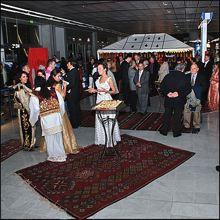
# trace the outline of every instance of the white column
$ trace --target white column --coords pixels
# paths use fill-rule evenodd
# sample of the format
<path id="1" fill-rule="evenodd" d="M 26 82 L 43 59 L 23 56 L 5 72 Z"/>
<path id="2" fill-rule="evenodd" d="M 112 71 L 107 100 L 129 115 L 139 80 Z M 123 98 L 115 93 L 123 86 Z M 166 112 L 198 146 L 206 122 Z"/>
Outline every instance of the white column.
<path id="1" fill-rule="evenodd" d="M 65 30 L 64 28 L 56 27 L 55 28 L 55 45 L 56 51 L 55 53 L 59 59 L 62 57 L 66 57 L 66 52 L 65 37 Z"/>
<path id="2" fill-rule="evenodd" d="M 5 59 L 5 52 L 4 48 L 1 48 L 1 60 L 3 67 L 2 71 L 4 83 L 4 85 L 7 81 L 7 74 L 4 67 Z M 1 45 L 4 45 L 3 35 L 2 26 L 1 24 Z"/>
<path id="3" fill-rule="evenodd" d="M 53 29 L 55 28 L 51 25 L 39 25 L 39 35 L 40 43 L 43 48 L 48 48 L 48 53 L 49 53 L 48 55 L 50 59 L 55 53 L 55 46 L 54 48 L 55 41 L 54 43 L 55 39 L 55 35 Z"/>
<path id="4" fill-rule="evenodd" d="M 92 44 L 92 55 L 95 57 L 97 57 L 97 32 L 92 32 L 92 42 L 91 40 Z"/>
<path id="5" fill-rule="evenodd" d="M 208 20 L 204 19 L 201 24 L 201 48 L 202 58 L 202 62 L 204 62 L 205 54 L 206 49 L 207 51 L 207 21 Z"/>

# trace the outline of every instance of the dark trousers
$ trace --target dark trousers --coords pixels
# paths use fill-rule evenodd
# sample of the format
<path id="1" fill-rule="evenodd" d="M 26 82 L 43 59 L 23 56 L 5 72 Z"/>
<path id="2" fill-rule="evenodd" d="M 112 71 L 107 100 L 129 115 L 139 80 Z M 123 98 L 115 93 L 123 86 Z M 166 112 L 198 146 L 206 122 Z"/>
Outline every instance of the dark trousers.
<path id="1" fill-rule="evenodd" d="M 122 87 L 123 99 L 126 105 L 129 105 L 130 103 L 129 94 L 130 92 L 129 83 L 122 82 Z"/>
<path id="2" fill-rule="evenodd" d="M 174 134 L 178 134 L 181 133 L 182 129 L 182 123 L 181 118 L 182 120 L 183 107 L 175 106 L 171 106 L 169 107 L 165 107 L 164 117 L 163 126 L 159 129 L 162 131 L 165 133 L 166 133 L 170 130 L 171 124 L 171 119 L 173 116 L 173 121 L 172 126 L 173 124 L 172 130 Z"/>
<path id="3" fill-rule="evenodd" d="M 204 106 L 207 101 L 208 95 L 209 87 L 208 85 L 202 93 L 201 102 L 202 106 L 203 104 Z"/>
<path id="4" fill-rule="evenodd" d="M 72 126 L 74 128 L 78 128 L 80 124 L 81 115 L 80 102 L 74 103 L 72 102 L 74 101 L 68 100 L 67 103 L 68 110 L 69 114 L 69 118 Z"/>
<path id="5" fill-rule="evenodd" d="M 136 112 L 137 110 L 137 106 L 136 108 L 137 104 L 137 95 L 136 90 L 131 90 L 130 93 L 130 107 L 132 112 Z"/>

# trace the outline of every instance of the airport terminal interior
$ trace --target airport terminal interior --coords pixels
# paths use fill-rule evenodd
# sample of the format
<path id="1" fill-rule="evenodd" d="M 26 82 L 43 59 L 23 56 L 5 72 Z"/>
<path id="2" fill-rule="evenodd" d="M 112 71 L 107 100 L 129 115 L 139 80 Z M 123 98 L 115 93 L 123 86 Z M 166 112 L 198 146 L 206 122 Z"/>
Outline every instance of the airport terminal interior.
<path id="1" fill-rule="evenodd" d="M 29 1 L 14 1 L 2 0 L 1 5 L 1 167 L 1 219 L 219 219 L 219 1 L 214 0 L 208 1 Z"/>

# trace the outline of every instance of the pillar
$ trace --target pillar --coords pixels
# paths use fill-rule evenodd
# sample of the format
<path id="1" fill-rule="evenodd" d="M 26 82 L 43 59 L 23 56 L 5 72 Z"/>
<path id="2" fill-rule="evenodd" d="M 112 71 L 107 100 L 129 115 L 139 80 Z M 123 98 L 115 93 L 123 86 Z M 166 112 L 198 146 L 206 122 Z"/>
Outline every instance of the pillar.
<path id="1" fill-rule="evenodd" d="M 4 47 L 2 48 L 1 46 L 1 62 L 3 66 L 2 72 L 4 84 L 7 82 L 7 74 L 4 67 L 5 59 L 5 52 Z M 2 26 L 2 22 L 1 24 L 1 45 L 4 45 L 3 33 Z"/>
<path id="2" fill-rule="evenodd" d="M 92 55 L 95 57 L 97 57 L 97 32 L 92 32 Z"/>
<path id="3" fill-rule="evenodd" d="M 66 42 L 65 37 L 65 30 L 64 28 L 56 27 L 55 28 L 55 52 L 56 56 L 60 59 L 62 57 L 66 57 L 66 47 L 65 40 Z"/>
<path id="4" fill-rule="evenodd" d="M 204 64 L 205 52 L 207 49 L 207 21 L 208 20 L 204 19 L 201 24 L 201 49 L 202 61 Z"/>
<path id="5" fill-rule="evenodd" d="M 54 26 L 50 25 L 39 25 L 39 33 L 40 45 L 44 48 L 48 48 L 48 55 L 50 59 L 55 53 L 55 35 Z"/>

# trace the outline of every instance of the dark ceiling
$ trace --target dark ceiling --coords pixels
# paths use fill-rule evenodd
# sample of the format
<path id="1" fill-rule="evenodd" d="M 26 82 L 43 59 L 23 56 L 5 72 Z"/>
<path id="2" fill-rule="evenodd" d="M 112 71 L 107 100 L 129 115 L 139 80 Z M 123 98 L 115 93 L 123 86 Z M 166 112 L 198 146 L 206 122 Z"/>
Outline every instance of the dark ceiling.
<path id="1" fill-rule="evenodd" d="M 40 12 L 69 19 L 110 29 L 128 34 L 141 33 L 157 33 L 180 34 L 184 34 L 192 32 L 198 32 L 198 26 L 201 21 L 201 12 L 213 12 L 213 17 L 208 26 L 208 33 L 219 34 L 219 1 L 216 1 L 211 1 L 1 1 L 2 3 Z M 2 14 L 9 16 L 9 12 Z M 15 15 L 19 18 L 19 14 Z"/>

